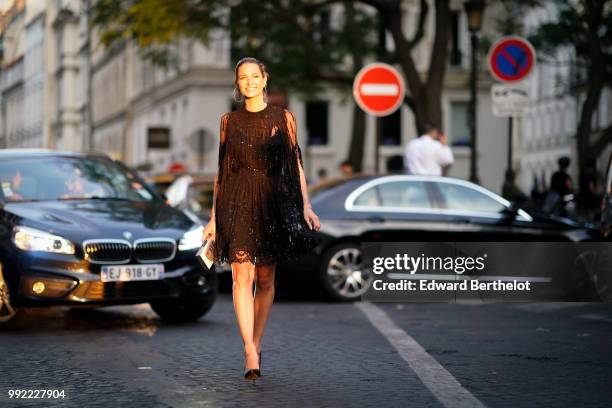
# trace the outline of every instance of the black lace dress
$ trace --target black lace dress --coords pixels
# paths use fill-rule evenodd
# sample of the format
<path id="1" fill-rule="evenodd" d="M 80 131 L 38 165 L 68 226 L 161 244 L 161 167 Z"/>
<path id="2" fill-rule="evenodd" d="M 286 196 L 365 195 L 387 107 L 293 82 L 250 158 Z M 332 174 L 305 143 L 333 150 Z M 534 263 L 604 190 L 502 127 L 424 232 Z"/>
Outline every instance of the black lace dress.
<path id="1" fill-rule="evenodd" d="M 250 112 L 243 105 L 235 111 L 224 115 L 221 121 L 217 194 L 215 198 L 215 219 L 216 231 L 213 249 L 215 263 L 250 262 L 256 265 L 267 265 L 278 261 L 295 259 L 318 244 L 317 233 L 310 229 L 303 216 L 303 201 L 301 192 L 299 166 L 303 167 L 301 152 L 297 139 L 296 124 L 293 114 L 287 110 L 268 104 L 262 111 Z"/>

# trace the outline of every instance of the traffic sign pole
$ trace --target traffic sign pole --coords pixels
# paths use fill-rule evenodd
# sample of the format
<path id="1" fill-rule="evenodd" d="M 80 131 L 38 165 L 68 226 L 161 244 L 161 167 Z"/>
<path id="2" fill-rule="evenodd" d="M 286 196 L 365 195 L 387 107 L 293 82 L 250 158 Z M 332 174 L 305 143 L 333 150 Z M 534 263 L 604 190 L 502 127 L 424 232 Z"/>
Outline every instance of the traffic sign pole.
<path id="1" fill-rule="evenodd" d="M 536 63 L 536 53 L 534 48 L 527 40 L 520 37 L 504 37 L 496 42 L 489 51 L 487 61 L 492 76 L 499 81 L 506 83 L 516 83 L 526 78 L 532 71 Z M 522 115 L 529 103 L 527 90 L 514 86 L 504 86 L 496 84 L 492 87 L 493 110 L 494 116 L 508 116 L 508 142 L 507 167 L 505 181 L 506 185 L 514 186 L 513 161 L 515 117 Z"/>

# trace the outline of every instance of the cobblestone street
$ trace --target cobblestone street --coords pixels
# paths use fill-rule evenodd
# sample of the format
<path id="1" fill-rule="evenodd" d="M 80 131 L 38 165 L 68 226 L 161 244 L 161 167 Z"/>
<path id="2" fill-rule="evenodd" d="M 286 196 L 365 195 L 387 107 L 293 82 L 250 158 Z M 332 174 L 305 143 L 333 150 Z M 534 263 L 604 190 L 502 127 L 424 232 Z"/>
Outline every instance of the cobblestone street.
<path id="1" fill-rule="evenodd" d="M 604 407 L 612 404 L 609 382 L 612 365 L 612 311 L 609 305 L 572 303 L 461 305 L 439 304 L 340 304 L 280 300 L 275 303 L 264 341 L 261 378 L 253 385 L 242 378 L 241 342 L 235 324 L 230 294 L 222 294 L 211 312 L 195 324 L 171 326 L 162 324 L 147 305 L 71 311 L 59 309 L 29 311 L 15 326 L 0 333 L 2 379 L 0 385 L 2 406 L 100 406 L 219 407 L 244 405 L 333 407 L 344 406 L 434 407 L 451 406 L 528 407 L 562 405 Z M 41 389 L 65 389 L 65 400 L 9 400 L 9 389 Z"/>

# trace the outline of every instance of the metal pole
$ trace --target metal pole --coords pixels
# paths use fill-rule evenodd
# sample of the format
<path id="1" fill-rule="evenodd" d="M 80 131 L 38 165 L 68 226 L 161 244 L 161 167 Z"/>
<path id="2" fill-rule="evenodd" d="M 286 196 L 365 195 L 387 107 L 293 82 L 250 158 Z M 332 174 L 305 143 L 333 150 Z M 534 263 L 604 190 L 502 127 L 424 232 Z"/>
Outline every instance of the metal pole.
<path id="1" fill-rule="evenodd" d="M 87 122 L 86 121 L 87 131 L 87 150 L 92 151 L 94 150 L 94 134 L 93 111 L 93 92 L 92 88 L 93 80 L 91 57 L 92 25 L 91 7 L 92 8 L 91 0 L 87 0 L 86 5 L 87 26 L 86 35 L 86 52 L 85 61 L 87 73 L 86 83 L 87 89 L 86 114 Z"/>
<path id="2" fill-rule="evenodd" d="M 479 38 L 476 31 L 471 31 L 471 62 L 470 85 L 470 96 L 469 117 L 469 121 L 471 145 L 470 179 L 473 183 L 479 183 L 478 179 L 477 162 L 477 113 L 476 115 L 477 101 L 476 89 L 477 81 L 477 54 Z"/>
<path id="3" fill-rule="evenodd" d="M 376 123 L 376 135 L 375 158 L 375 162 L 374 173 L 378 173 L 380 170 L 379 171 L 380 155 L 380 148 L 382 136 L 383 121 L 382 117 L 375 117 Z"/>
<path id="4" fill-rule="evenodd" d="M 206 134 L 204 129 L 200 129 L 198 132 L 198 170 L 203 173 L 204 167 L 204 162 L 205 142 L 205 138 Z"/>
<path id="5" fill-rule="evenodd" d="M 378 48 L 377 52 L 379 61 L 384 61 L 386 54 L 386 23 L 384 14 L 379 13 L 379 17 L 377 30 L 378 38 Z M 376 123 L 376 138 L 375 155 L 376 153 L 375 162 L 375 173 L 378 173 L 380 170 L 380 147 L 382 139 L 383 117 L 375 117 Z"/>
<path id="6" fill-rule="evenodd" d="M 508 120 L 508 147 L 507 162 L 507 166 L 508 170 L 513 170 L 513 117 L 509 117 Z"/>
<path id="7" fill-rule="evenodd" d="M 8 148 L 8 138 L 6 122 L 6 106 L 4 98 L 4 94 L 0 98 L 0 126 L 1 124 L 0 133 L 0 148 Z M 0 70 L 0 79 L 2 74 Z M 0 92 L 2 92 L 1 88 Z"/>

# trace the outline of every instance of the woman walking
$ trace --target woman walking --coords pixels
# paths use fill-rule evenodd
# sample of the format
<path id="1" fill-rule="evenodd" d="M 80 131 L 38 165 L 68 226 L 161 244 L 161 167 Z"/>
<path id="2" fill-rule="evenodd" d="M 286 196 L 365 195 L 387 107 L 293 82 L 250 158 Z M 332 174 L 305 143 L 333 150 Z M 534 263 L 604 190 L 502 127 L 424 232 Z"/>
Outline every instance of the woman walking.
<path id="1" fill-rule="evenodd" d="M 244 346 L 245 367 L 244 378 L 254 381 L 261 375 L 261 342 L 274 297 L 275 270 L 277 261 L 294 259 L 317 245 L 316 232 L 320 227 L 319 219 L 312 209 L 308 197 L 300 147 L 297 141 L 297 127 L 293 114 L 287 110 L 267 104 L 265 100 L 266 88 L 269 76 L 263 63 L 253 58 L 244 58 L 236 64 L 234 98 L 239 93 L 239 101 L 245 101 L 236 111 L 223 115 L 220 128 L 219 169 L 215 179 L 213 207 L 210 221 L 204 229 L 204 239 L 214 239 L 213 249 L 216 263 L 227 262 L 231 264 L 233 284 L 233 300 L 237 321 Z M 257 290 L 253 295 L 253 282 Z"/>

